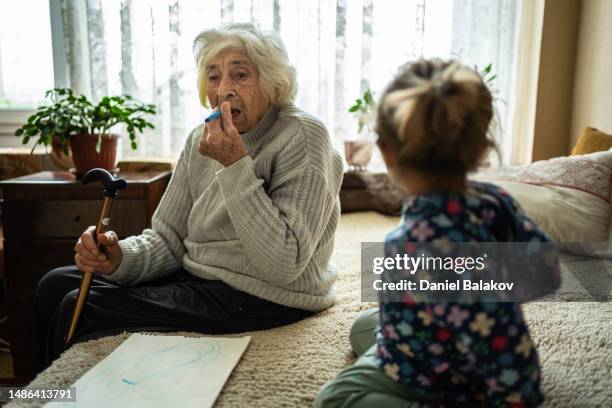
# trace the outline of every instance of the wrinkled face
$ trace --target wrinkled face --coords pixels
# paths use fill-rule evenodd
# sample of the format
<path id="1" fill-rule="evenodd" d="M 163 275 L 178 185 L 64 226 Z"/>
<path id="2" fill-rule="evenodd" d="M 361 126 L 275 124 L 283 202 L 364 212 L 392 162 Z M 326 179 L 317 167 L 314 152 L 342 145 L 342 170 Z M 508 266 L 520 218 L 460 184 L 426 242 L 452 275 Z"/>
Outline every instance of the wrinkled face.
<path id="1" fill-rule="evenodd" d="M 210 105 L 214 108 L 219 106 L 226 101 L 230 102 L 233 122 L 239 132 L 243 133 L 253 129 L 266 112 L 270 104 L 270 100 L 260 87 L 259 76 L 258 72 L 244 51 L 235 49 L 228 49 L 219 53 L 205 68 L 205 72 L 207 80 L 207 94 Z"/>

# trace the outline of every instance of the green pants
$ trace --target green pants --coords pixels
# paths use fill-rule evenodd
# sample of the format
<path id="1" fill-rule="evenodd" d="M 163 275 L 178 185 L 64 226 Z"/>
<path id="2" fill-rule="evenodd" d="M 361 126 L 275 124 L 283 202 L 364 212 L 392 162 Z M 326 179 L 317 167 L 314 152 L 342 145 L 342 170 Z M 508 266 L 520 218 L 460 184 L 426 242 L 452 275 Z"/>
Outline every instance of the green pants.
<path id="1" fill-rule="evenodd" d="M 408 408 L 427 407 L 432 406 L 426 400 L 434 404 L 436 400 L 415 394 L 407 387 L 395 381 L 386 375 L 377 365 L 375 359 L 376 348 L 374 332 L 378 322 L 378 309 L 371 309 L 361 314 L 352 326 L 350 337 L 350 342 L 353 349 L 359 357 L 355 364 L 341 371 L 336 377 L 325 384 L 318 393 L 314 405 L 318 408 L 335 408 L 404 407 Z"/>

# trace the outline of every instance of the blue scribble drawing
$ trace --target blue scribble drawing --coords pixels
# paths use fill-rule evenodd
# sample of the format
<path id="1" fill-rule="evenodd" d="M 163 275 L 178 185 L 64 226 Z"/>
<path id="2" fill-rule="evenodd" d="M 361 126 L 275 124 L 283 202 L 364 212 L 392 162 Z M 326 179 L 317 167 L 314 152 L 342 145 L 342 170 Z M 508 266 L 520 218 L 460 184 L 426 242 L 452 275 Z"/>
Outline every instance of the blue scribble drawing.
<path id="1" fill-rule="evenodd" d="M 203 339 L 194 339 L 188 343 L 164 348 L 158 351 L 127 359 L 121 356 L 114 359 L 107 369 L 90 378 L 78 388 L 78 395 L 88 403 L 105 402 L 113 398 L 117 391 L 116 385 L 120 384 L 127 388 L 131 385 L 142 385 L 152 380 L 167 379 L 169 375 L 175 373 L 188 366 L 201 366 L 202 370 L 207 364 L 219 356 L 219 344 L 217 340 Z M 123 375 L 121 379 L 112 375 L 119 370 Z M 148 371 L 144 376 L 140 371 L 143 367 Z M 100 384 L 106 387 L 101 389 Z M 128 382 L 123 380 L 129 378 Z"/>
<path id="2" fill-rule="evenodd" d="M 59 404 L 54 402 L 50 406 L 97 407 L 110 406 L 116 408 L 122 408 L 146 406 L 211 406 L 251 338 L 231 339 L 217 338 L 189 338 L 174 336 L 155 336 L 136 334 L 130 337 L 110 355 L 76 382 L 76 403 Z"/>

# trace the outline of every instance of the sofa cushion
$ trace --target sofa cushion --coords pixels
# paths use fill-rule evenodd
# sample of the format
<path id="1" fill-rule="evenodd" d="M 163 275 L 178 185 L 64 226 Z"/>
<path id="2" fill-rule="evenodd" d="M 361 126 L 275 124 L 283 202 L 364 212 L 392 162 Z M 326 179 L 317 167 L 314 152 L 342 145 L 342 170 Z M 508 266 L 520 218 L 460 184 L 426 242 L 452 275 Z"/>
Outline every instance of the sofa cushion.
<path id="1" fill-rule="evenodd" d="M 612 134 L 607 134 L 597 129 L 591 127 L 587 127 L 582 132 L 577 142 L 572 151 L 572 155 L 578 155 L 587 154 L 610 149 L 612 146 Z"/>

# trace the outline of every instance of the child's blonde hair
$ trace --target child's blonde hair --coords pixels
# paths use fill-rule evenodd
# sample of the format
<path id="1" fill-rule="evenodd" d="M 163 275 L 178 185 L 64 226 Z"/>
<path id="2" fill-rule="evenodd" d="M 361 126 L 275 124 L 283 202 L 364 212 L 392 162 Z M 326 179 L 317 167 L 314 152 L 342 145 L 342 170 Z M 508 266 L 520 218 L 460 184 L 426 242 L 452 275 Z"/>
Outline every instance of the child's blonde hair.
<path id="1" fill-rule="evenodd" d="M 376 128 L 381 140 L 395 150 L 398 163 L 402 166 L 432 175 L 455 175 L 476 170 L 488 152 L 495 144 L 488 132 L 493 115 L 492 95 L 477 72 L 455 61 L 443 61 L 438 59 L 415 61 L 405 65 L 386 89 L 379 104 Z"/>

